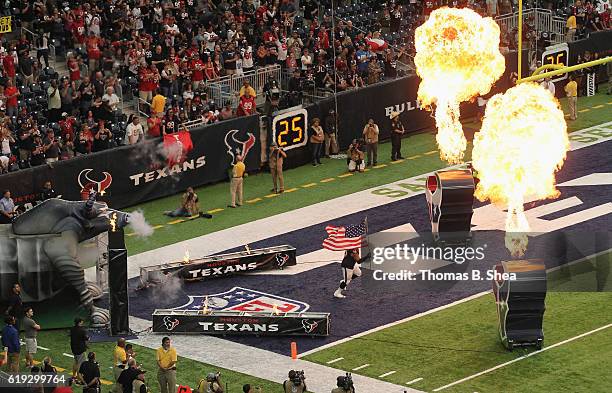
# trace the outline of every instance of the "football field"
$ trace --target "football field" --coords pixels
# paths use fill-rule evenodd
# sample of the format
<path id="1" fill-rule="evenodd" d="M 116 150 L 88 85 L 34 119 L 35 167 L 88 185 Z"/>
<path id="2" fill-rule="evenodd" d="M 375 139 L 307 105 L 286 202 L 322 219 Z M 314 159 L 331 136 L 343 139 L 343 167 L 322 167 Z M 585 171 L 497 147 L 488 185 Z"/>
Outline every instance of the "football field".
<path id="1" fill-rule="evenodd" d="M 374 295 L 359 281 L 352 285 L 346 299 L 338 300 L 331 295 L 339 283 L 339 268 L 335 260 L 324 260 L 321 248 L 325 224 L 353 224 L 367 215 L 372 233 L 410 228 L 425 233 L 430 227 L 422 193 L 423 174 L 449 166 L 440 160 L 432 132 L 426 132 L 403 139 L 403 161 L 389 162 L 390 143 L 380 144 L 378 165 L 358 174 L 347 173 L 345 159 L 324 159 L 321 167 L 306 166 L 285 171 L 286 193 L 270 194 L 271 180 L 267 171 L 245 178 L 245 206 L 228 210 L 229 185 L 225 182 L 197 189 L 202 209 L 214 215 L 212 219 L 172 219 L 161 214 L 178 206 L 180 195 L 149 202 L 130 208 L 142 210 L 155 231 L 151 237 L 142 240 L 129 232 L 126 238 L 130 262 L 159 263 L 182 259 L 185 250 L 200 258 L 195 249 L 184 249 L 188 240 L 220 253 L 249 244 L 253 249 L 289 243 L 297 249 L 299 265 L 280 271 L 241 275 L 181 285 L 172 297 L 154 289 L 136 291 L 137 274 L 130 274 L 130 315 L 148 324 L 154 308 L 182 308 L 190 298 L 222 295 L 243 288 L 289 299 L 311 311 L 332 313 L 330 337 L 228 337 L 177 336 L 184 348 L 190 344 L 197 356 L 180 351 L 178 383 L 194 387 L 208 372 L 221 371 L 228 393 L 241 392 L 244 383 L 262 387 L 264 392 L 280 392 L 282 379 L 263 364 L 252 364 L 257 355 L 282 360 L 290 367 L 289 342 L 296 341 L 301 354 L 298 362 L 327 367 L 340 375 L 345 371 L 396 387 L 422 391 L 463 392 L 606 392 L 612 384 L 612 306 L 612 285 L 606 278 L 611 270 L 612 253 L 603 252 L 560 269 L 551 269 L 544 318 L 544 346 L 542 350 L 518 348 L 511 352 L 503 348 L 498 335 L 496 306 L 488 283 L 462 291 L 406 295 L 391 290 Z M 612 161 L 604 154 L 609 147 L 612 123 L 594 127 L 612 121 L 612 97 L 602 94 L 579 100 L 579 120 L 567 123 L 574 140 L 584 144 L 585 148 L 570 152 L 568 161 L 558 177 L 563 200 L 531 205 L 527 211 L 547 210 L 546 205 L 566 206 L 532 218 L 542 222 L 567 222 L 566 216 L 581 220 L 580 231 L 609 230 L 610 181 L 588 184 L 591 175 L 611 175 Z M 54 359 L 54 364 L 70 373 L 69 342 L 66 329 L 40 332 L 37 361 L 48 355 Z M 136 349 L 153 393 L 158 393 L 154 346 L 162 338 L 143 331 Z M 97 352 L 102 371 L 104 393 L 111 390 L 113 343 L 93 343 L 90 348 Z M 473 223 L 477 227 L 491 218 L 487 204 L 477 203 Z M 225 362 L 216 361 L 237 348 L 245 355 Z M 476 122 L 465 122 L 466 134 L 473 134 L 481 125 Z M 352 197 L 365 199 L 343 204 Z M 307 216 L 321 207 L 317 217 Z M 375 392 L 357 387 L 357 392 Z M 564 224 L 554 231 L 572 226 Z M 278 228 L 289 223 L 295 227 Z"/>
<path id="2" fill-rule="evenodd" d="M 553 289 L 547 295 L 543 326 L 545 338 L 543 351 L 518 347 L 512 353 L 503 348 L 498 336 L 495 302 L 491 292 L 484 292 L 467 301 L 461 301 L 407 321 L 364 335 L 307 355 L 304 359 L 325 364 L 330 363 L 344 370 L 390 381 L 424 391 L 471 392 L 606 392 L 612 384 L 612 376 L 604 365 L 612 363 L 612 316 L 610 305 L 612 301 L 612 283 L 607 283 L 606 292 L 558 292 Z M 570 282 L 579 283 L 593 278 L 597 264 L 611 267 L 612 254 L 607 253 L 571 266 L 572 278 L 566 281 L 559 271 L 549 272 L 549 285 L 557 289 L 571 288 Z"/>

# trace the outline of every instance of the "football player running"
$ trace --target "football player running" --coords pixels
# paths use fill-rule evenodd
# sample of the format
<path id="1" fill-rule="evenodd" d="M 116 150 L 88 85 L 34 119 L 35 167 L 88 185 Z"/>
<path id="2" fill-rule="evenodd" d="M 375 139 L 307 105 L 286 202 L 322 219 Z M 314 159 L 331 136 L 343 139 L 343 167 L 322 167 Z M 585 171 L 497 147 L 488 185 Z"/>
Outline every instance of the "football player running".
<path id="1" fill-rule="evenodd" d="M 359 249 L 352 249 L 346 251 L 343 259 L 341 263 L 343 278 L 338 289 L 334 293 L 334 297 L 339 298 L 345 298 L 343 292 L 347 287 L 350 282 L 354 279 L 361 276 L 362 273 L 359 265 L 370 257 L 369 253 L 361 259 L 359 256 Z"/>

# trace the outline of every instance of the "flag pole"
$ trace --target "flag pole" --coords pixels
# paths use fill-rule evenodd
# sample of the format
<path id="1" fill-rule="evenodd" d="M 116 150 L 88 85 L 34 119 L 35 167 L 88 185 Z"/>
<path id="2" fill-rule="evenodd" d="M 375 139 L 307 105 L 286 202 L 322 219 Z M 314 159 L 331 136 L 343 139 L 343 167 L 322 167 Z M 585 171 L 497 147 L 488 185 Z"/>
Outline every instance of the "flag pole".
<path id="1" fill-rule="evenodd" d="M 364 220 L 365 223 L 366 239 L 368 249 L 368 253 L 371 253 L 371 251 L 369 237 L 368 220 L 367 214 Z"/>

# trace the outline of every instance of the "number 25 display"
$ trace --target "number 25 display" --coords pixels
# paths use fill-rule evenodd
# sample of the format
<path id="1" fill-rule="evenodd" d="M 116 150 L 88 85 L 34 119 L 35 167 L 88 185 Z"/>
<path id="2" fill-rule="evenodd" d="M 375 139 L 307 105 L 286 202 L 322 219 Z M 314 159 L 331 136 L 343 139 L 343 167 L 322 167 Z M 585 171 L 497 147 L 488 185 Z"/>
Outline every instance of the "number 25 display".
<path id="1" fill-rule="evenodd" d="M 273 121 L 272 132 L 273 139 L 279 147 L 288 150 L 306 145 L 308 138 L 307 132 L 308 122 L 308 115 L 306 109 L 297 110 L 281 114 L 276 116 Z"/>

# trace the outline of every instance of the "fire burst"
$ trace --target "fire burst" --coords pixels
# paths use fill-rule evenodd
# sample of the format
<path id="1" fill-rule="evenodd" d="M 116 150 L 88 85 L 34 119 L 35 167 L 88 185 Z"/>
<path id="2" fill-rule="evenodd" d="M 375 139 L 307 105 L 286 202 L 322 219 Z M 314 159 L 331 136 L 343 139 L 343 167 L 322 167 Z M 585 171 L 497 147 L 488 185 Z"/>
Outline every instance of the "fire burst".
<path id="1" fill-rule="evenodd" d="M 555 174 L 563 165 L 569 145 L 566 123 L 558 102 L 549 91 L 536 84 L 526 83 L 509 89 L 506 93 L 493 96 L 487 105 L 481 131 L 475 135 L 473 153 L 473 166 L 478 172 L 479 181 L 475 195 L 481 201 L 489 200 L 493 203 L 507 208 L 506 227 L 506 246 L 514 257 L 522 256 L 526 249 L 529 224 L 523 210 L 524 199 L 539 200 L 558 197 L 560 193 L 555 186 Z"/>
<path id="2" fill-rule="evenodd" d="M 467 143 L 460 121 L 459 104 L 478 95 L 487 94 L 493 84 L 505 71 L 505 59 L 499 50 L 500 36 L 500 29 L 493 19 L 482 17 L 470 9 L 459 9 L 443 7 L 432 12 L 428 20 L 415 30 L 415 39 L 416 55 L 414 59 L 417 73 L 422 79 L 418 92 L 418 100 L 421 106 L 426 107 L 436 104 L 435 116 L 438 132 L 436 137 L 442 159 L 452 163 L 462 162 Z"/>

